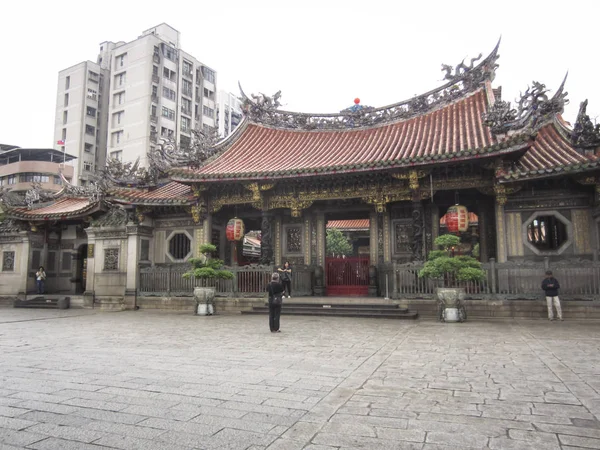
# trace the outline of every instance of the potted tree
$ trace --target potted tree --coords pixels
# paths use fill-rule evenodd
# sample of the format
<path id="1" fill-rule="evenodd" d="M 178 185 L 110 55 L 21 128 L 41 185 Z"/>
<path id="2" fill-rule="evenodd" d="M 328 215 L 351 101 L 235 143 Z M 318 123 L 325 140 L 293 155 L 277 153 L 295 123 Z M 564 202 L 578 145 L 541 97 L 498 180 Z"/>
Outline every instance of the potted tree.
<path id="1" fill-rule="evenodd" d="M 197 258 L 191 258 L 190 261 L 191 266 L 190 270 L 183 275 L 184 278 L 191 278 L 205 280 L 232 279 L 234 275 L 231 271 L 223 270 L 223 261 L 219 259 L 214 259 L 210 257 L 216 250 L 216 246 L 211 244 L 204 244 L 199 247 L 200 256 Z M 202 315 L 212 315 L 214 312 L 215 287 L 206 286 L 204 287 L 194 287 L 194 298 L 196 302 L 195 314 Z"/>
<path id="2" fill-rule="evenodd" d="M 466 310 L 464 306 L 465 288 L 460 286 L 469 281 L 475 282 L 485 280 L 485 274 L 479 261 L 471 256 L 454 256 L 454 250 L 460 243 L 460 237 L 450 234 L 445 234 L 436 238 L 434 243 L 440 249 L 431 251 L 423 268 L 419 272 L 419 277 L 427 278 L 438 281 L 436 292 L 438 303 L 439 318 L 443 321 L 453 322 L 466 320 Z"/>

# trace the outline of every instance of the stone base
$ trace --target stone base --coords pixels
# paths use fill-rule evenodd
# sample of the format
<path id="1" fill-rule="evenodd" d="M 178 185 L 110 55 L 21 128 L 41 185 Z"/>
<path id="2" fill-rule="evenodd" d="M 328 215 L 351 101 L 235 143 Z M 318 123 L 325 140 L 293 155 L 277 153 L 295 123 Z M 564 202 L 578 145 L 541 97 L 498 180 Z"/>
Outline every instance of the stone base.
<path id="1" fill-rule="evenodd" d="M 83 295 L 83 307 L 86 308 L 93 308 L 94 306 L 94 292 L 92 291 L 85 291 Z"/>

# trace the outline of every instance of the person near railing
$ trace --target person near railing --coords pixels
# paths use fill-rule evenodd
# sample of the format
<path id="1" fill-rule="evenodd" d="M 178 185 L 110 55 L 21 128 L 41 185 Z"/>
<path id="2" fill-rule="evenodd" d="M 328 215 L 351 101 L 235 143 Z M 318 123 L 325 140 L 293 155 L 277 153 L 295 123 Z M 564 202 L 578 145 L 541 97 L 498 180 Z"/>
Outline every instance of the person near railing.
<path id="1" fill-rule="evenodd" d="M 291 284 L 292 270 L 289 261 L 286 261 L 282 267 L 277 269 L 280 274 L 280 278 L 281 282 L 284 288 L 284 293 L 287 292 L 287 298 L 291 298 Z"/>
<path id="2" fill-rule="evenodd" d="M 284 291 L 284 288 L 280 281 L 280 277 L 278 273 L 273 273 L 272 277 L 267 289 L 269 296 L 268 302 L 269 306 L 269 326 L 271 332 L 280 332 L 280 317 L 282 305 L 281 302 Z"/>
<path id="3" fill-rule="evenodd" d="M 543 281 L 541 286 L 545 293 L 548 311 L 548 319 L 553 322 L 554 318 L 553 309 L 553 303 L 557 313 L 558 318 L 562 321 L 563 319 L 560 301 L 558 295 L 560 285 L 557 279 L 553 277 L 552 271 L 548 270 L 546 273 L 546 277 Z"/>

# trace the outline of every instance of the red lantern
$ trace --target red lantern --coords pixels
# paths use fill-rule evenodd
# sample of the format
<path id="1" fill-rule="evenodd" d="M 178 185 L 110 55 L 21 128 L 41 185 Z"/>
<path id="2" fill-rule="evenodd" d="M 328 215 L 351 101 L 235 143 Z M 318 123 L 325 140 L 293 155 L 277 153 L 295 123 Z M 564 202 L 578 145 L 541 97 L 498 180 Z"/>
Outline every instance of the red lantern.
<path id="1" fill-rule="evenodd" d="M 354 102 L 357 106 L 360 102 L 360 98 L 355 98 L 354 101 Z"/>
<path id="2" fill-rule="evenodd" d="M 456 205 L 449 208 L 446 214 L 446 224 L 447 228 L 450 233 L 455 233 L 464 232 L 468 230 L 469 222 L 469 213 L 466 207 L 461 205 Z"/>
<path id="3" fill-rule="evenodd" d="M 238 241 L 242 239 L 245 233 L 245 229 L 244 224 L 242 220 L 237 218 L 229 219 L 226 229 L 226 236 L 229 241 Z"/>

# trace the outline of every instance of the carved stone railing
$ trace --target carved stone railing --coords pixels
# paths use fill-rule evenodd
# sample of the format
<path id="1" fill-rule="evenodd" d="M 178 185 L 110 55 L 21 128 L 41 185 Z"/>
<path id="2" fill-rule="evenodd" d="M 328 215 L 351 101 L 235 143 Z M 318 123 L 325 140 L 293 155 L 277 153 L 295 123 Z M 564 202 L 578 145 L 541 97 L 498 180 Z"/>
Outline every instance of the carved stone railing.
<path id="1" fill-rule="evenodd" d="M 237 267 L 225 267 L 234 274 L 233 280 L 209 280 L 186 278 L 182 276 L 190 269 L 188 264 L 162 264 L 148 267 L 140 267 L 139 272 L 139 281 L 138 296 L 166 296 L 170 297 L 185 296 L 192 296 L 194 287 L 215 287 L 217 296 L 261 297 L 266 295 L 268 284 L 275 269 L 271 266 L 253 265 Z M 292 292 L 293 296 L 303 296 L 312 295 L 312 281 L 314 268 L 307 266 L 293 268 Z"/>

